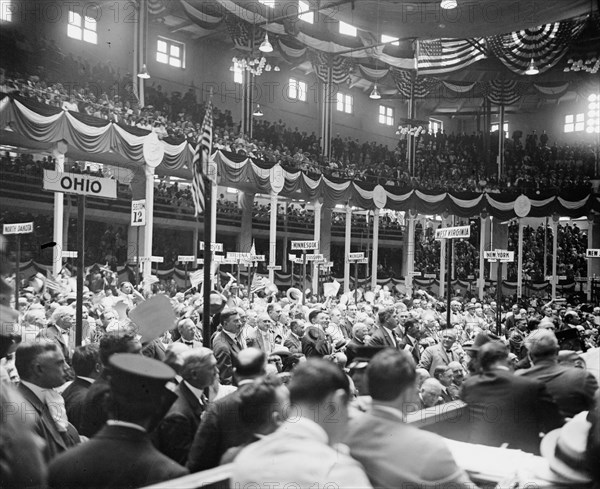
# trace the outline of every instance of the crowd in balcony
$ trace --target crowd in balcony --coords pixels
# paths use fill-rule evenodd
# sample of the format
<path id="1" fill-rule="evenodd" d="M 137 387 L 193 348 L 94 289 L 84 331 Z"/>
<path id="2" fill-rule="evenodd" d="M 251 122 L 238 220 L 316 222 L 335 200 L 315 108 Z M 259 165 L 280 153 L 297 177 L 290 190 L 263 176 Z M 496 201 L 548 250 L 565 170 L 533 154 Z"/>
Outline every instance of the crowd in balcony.
<path id="1" fill-rule="evenodd" d="M 489 156 L 484 153 L 484 138 L 482 133 L 456 134 L 438 130 L 435 134 L 424 130 L 416 141 L 414 175 L 409 175 L 405 136 L 401 136 L 398 145 L 393 148 L 372 142 L 336 135 L 331 142 L 331 157 L 321 156 L 321 138 L 314 132 L 308 133 L 290 127 L 283 121 L 254 120 L 253 137 L 241 133 L 230 111 L 215 107 L 213 111 L 214 127 L 214 148 L 260 159 L 272 164 L 280 163 L 286 170 L 300 170 L 315 178 L 321 175 L 358 181 L 440 191 L 454 190 L 499 192 L 507 189 L 522 190 L 591 190 L 590 180 L 595 176 L 597 153 L 592 144 L 560 145 L 544 132 L 538 137 L 535 131 L 524 138 L 518 129 L 504 143 L 505 171 L 500 178 L 483 163 L 486 158 L 495 159 L 498 149 L 497 133 L 492 134 Z M 160 138 L 176 144 L 186 141 L 196 144 L 205 110 L 205 103 L 198 102 L 196 89 L 192 86 L 183 94 L 179 91 L 168 92 L 154 82 L 146 86 L 145 107 L 137 98 L 131 74 L 122 75 L 108 62 L 90 63 L 71 54 L 62 54 L 52 42 L 45 40 L 40 50 L 54 53 L 36 64 L 25 65 L 38 67 L 35 74 L 20 73 L 14 69 L 0 71 L 0 92 L 16 93 L 42 103 L 156 132 Z M 61 61 L 61 70 L 55 70 L 57 55 Z"/>

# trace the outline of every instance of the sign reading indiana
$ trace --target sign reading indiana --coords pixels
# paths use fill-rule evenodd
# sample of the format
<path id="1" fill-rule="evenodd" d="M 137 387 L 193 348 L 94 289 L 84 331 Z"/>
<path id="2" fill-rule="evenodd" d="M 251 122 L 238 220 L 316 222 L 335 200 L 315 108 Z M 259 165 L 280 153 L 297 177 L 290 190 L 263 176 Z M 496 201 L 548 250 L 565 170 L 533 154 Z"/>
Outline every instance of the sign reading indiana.
<path id="1" fill-rule="evenodd" d="M 452 227 L 440 228 L 436 229 L 435 235 L 435 239 L 445 239 L 462 238 L 466 238 L 470 237 L 470 226 L 460 226 L 458 227 Z"/>

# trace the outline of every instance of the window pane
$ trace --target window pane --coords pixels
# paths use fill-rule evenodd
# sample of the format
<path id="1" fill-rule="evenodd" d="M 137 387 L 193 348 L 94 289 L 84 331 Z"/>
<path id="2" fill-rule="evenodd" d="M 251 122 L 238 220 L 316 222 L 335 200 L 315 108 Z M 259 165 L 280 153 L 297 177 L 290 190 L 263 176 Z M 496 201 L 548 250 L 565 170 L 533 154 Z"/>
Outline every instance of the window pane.
<path id="1" fill-rule="evenodd" d="M 340 20 L 339 25 L 339 32 L 346 35 L 356 37 L 357 33 L 357 31 L 355 27 Z"/>
<path id="2" fill-rule="evenodd" d="M 582 122 L 577 122 L 575 125 L 575 131 L 583 131 L 584 129 L 584 123 Z"/>
<path id="3" fill-rule="evenodd" d="M 383 34 L 381 36 L 381 42 L 386 43 L 391 43 L 392 45 L 399 46 L 398 38 L 396 37 L 391 36 Z"/>
<path id="4" fill-rule="evenodd" d="M 174 57 L 179 58 L 180 56 L 180 50 L 179 46 L 173 45 L 171 45 L 170 48 L 170 55 Z"/>
<path id="5" fill-rule="evenodd" d="M 157 50 L 162 53 L 166 53 L 167 51 L 167 43 L 161 40 L 159 40 L 157 46 Z"/>
<path id="6" fill-rule="evenodd" d="M 73 24 L 79 26 L 81 25 L 81 15 L 73 11 L 69 11 L 69 20 L 68 22 L 69 24 Z"/>
<path id="7" fill-rule="evenodd" d="M 288 92 L 288 96 L 292 99 L 296 99 L 297 97 L 297 91 L 296 80 L 292 78 L 289 81 Z"/>
<path id="8" fill-rule="evenodd" d="M 576 122 L 583 122 L 584 120 L 584 114 L 582 113 L 580 113 L 576 115 Z"/>
<path id="9" fill-rule="evenodd" d="M 0 0 L 0 20 L 3 21 L 10 22 L 12 21 L 13 7 L 10 0 Z"/>
<path id="10" fill-rule="evenodd" d="M 67 33 L 68 37 L 80 40 L 82 39 L 82 35 L 81 28 L 74 25 L 69 24 L 68 27 Z"/>
<path id="11" fill-rule="evenodd" d="M 181 66 L 181 62 L 179 59 L 175 58 L 170 58 L 169 64 L 172 66 L 180 68 Z"/>
<path id="12" fill-rule="evenodd" d="M 84 28 L 89 30 L 96 31 L 96 21 L 94 18 L 86 16 L 85 19 Z"/>
<path id="13" fill-rule="evenodd" d="M 97 33 L 89 30 L 84 30 L 83 33 L 83 37 L 84 41 L 95 44 L 97 44 Z"/>
<path id="14" fill-rule="evenodd" d="M 156 58 L 158 62 L 163 63 L 168 63 L 168 57 L 167 55 L 163 53 L 157 52 L 157 56 Z"/>
<path id="15" fill-rule="evenodd" d="M 298 96 L 299 100 L 304 101 L 306 101 L 307 87 L 306 83 L 304 82 L 298 82 Z"/>
<path id="16" fill-rule="evenodd" d="M 574 127 L 572 123 L 568 124 L 565 124 L 564 128 L 564 132 L 566 133 L 573 132 Z"/>
<path id="17" fill-rule="evenodd" d="M 301 20 L 311 24 L 314 22 L 314 12 L 309 12 L 307 11 L 310 10 L 310 6 L 308 2 L 300 1 L 299 1 L 298 5 L 298 9 L 299 13 L 298 18 Z M 307 12 L 307 13 L 302 14 L 302 12 Z"/>
<path id="18" fill-rule="evenodd" d="M 574 120 L 574 116 L 572 115 L 566 115 L 565 118 L 565 123 L 572 123 Z"/>

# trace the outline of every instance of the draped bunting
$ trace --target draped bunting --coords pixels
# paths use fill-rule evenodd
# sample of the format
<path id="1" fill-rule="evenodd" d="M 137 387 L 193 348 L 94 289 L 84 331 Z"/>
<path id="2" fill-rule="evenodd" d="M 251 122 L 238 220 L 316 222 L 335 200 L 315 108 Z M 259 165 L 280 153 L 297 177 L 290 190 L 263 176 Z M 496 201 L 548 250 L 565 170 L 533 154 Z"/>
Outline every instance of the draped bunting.
<path id="1" fill-rule="evenodd" d="M 496 105 L 510 105 L 517 102 L 526 91 L 529 84 L 513 80 L 493 80 L 491 81 L 479 84 L 483 95 L 486 98 L 492 103 Z"/>
<path id="2" fill-rule="evenodd" d="M 417 70 L 421 75 L 442 74 L 462 69 L 482 59 L 486 59 L 485 49 L 485 41 L 482 39 L 475 39 L 471 40 L 463 39 L 439 39 L 431 40 L 419 41 L 417 53 Z"/>
<path id="3" fill-rule="evenodd" d="M 13 95 L 0 98 L 0 128 L 10 123 L 13 130 L 33 141 L 50 144 L 63 141 L 89 154 L 118 154 L 130 161 L 132 167 L 144 165 L 143 146 L 149 131 L 104 121 L 100 124 L 89 125 L 75 117 L 71 112 L 38 104 L 44 110 L 45 116 L 37 112 L 35 103 Z M 462 217 L 472 217 L 484 212 L 502 220 L 515 219 L 514 202 L 518 195 L 513 193 L 439 192 L 385 185 L 377 189 L 386 193 L 386 208 L 398 211 L 413 209 L 422 214 L 441 214 L 445 212 Z M 279 194 L 290 199 L 301 199 L 308 201 L 323 199 L 324 205 L 330 207 L 350 201 L 354 206 L 369 210 L 376 209 L 373 199 L 377 187 L 373 183 L 358 182 L 322 176 L 316 180 L 297 170 L 293 171 L 282 170 L 285 185 Z M 274 165 L 240 155 L 217 150 L 211 157 L 217 165 L 220 185 L 238 187 L 240 182 L 250 183 L 254 192 L 267 194 L 271 192 L 271 169 Z M 553 195 L 528 195 L 532 204 L 529 217 L 543 217 L 557 213 L 562 216 L 577 217 L 588 215 L 591 210 L 600 211 L 600 198 L 578 193 Z M 186 142 L 176 145 L 161 141 L 166 153 L 159 168 L 170 172 L 183 169 L 191 180 L 191 163 L 194 149 Z"/>
<path id="4" fill-rule="evenodd" d="M 441 82 L 435 78 L 423 77 L 417 77 L 413 72 L 409 72 L 402 70 L 392 69 L 390 72 L 397 88 L 398 92 L 403 96 L 407 98 L 411 98 L 411 87 L 414 98 L 425 98 L 431 91 L 440 86 Z"/>
<path id="5" fill-rule="evenodd" d="M 319 51 L 310 50 L 309 57 L 316 75 L 322 83 L 327 83 L 329 67 L 331 66 L 332 76 L 331 81 L 335 84 L 341 84 L 346 82 L 354 68 L 354 64 L 352 60 L 337 56 L 328 55 Z"/>
<path id="6" fill-rule="evenodd" d="M 248 22 L 239 19 L 232 15 L 225 15 L 225 23 L 231 38 L 234 44 L 237 48 L 250 49 L 254 46 L 259 46 L 265 38 L 265 31 Z"/>
<path id="7" fill-rule="evenodd" d="M 189 19 L 201 27 L 201 28 L 210 30 L 215 29 L 221 25 L 224 19 L 223 15 L 216 16 L 205 13 L 195 8 L 184 0 L 179 0 L 185 12 Z"/>
<path id="8" fill-rule="evenodd" d="M 584 16 L 577 19 L 568 20 L 546 24 L 502 35 L 491 36 L 487 38 L 489 48 L 498 59 L 508 68 L 515 73 L 524 75 L 532 59 L 541 74 L 555 66 L 568 51 L 570 43 L 580 35 L 583 30 L 588 16 Z"/>

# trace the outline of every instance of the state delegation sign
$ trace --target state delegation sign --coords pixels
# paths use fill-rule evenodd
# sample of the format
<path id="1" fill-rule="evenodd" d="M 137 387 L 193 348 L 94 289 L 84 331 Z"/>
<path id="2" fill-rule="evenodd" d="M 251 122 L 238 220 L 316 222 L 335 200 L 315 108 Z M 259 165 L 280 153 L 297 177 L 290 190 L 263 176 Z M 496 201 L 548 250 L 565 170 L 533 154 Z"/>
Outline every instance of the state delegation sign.
<path id="1" fill-rule="evenodd" d="M 117 184 L 116 180 L 66 172 L 60 172 L 49 170 L 44 170 L 44 175 L 43 188 L 50 191 L 92 196 L 115 199 L 117 198 Z"/>
<path id="2" fill-rule="evenodd" d="M 460 226 L 458 227 L 452 227 L 440 228 L 436 229 L 435 234 L 435 239 L 445 239 L 462 238 L 466 238 L 470 237 L 470 226 Z"/>

